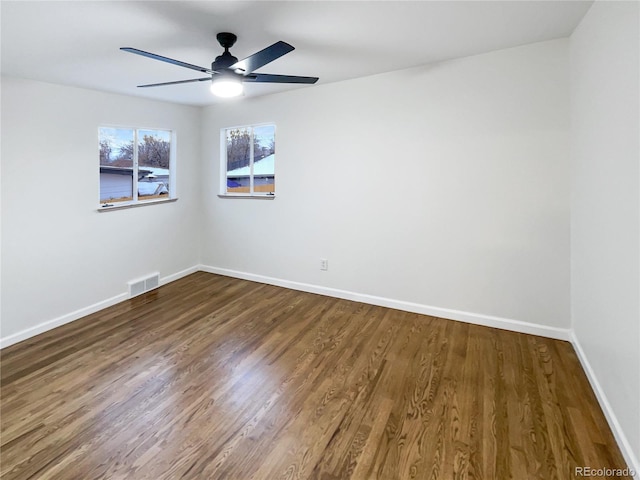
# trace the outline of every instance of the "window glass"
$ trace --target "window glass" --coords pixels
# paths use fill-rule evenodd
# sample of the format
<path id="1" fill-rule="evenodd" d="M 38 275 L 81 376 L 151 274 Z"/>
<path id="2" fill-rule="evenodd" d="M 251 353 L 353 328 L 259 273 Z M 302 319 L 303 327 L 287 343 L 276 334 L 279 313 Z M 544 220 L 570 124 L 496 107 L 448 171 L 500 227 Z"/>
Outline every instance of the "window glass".
<path id="1" fill-rule="evenodd" d="M 162 198 L 168 196 L 170 186 L 169 182 L 170 172 L 171 132 L 160 130 L 138 130 L 138 200 L 146 200 Z"/>
<path id="2" fill-rule="evenodd" d="M 133 197 L 133 184 L 134 160 L 133 149 L 135 133 L 133 129 L 113 128 L 99 128 L 100 183 L 100 203 L 131 201 Z"/>
<path id="3" fill-rule="evenodd" d="M 251 135 L 251 130 L 248 128 L 227 129 L 226 136 L 227 142 L 226 146 L 227 176 L 227 192 L 234 193 L 250 193 L 250 173 Z"/>
<path id="4" fill-rule="evenodd" d="M 254 127 L 254 192 L 265 193 L 273 193 L 275 190 L 275 126 L 271 125 Z"/>

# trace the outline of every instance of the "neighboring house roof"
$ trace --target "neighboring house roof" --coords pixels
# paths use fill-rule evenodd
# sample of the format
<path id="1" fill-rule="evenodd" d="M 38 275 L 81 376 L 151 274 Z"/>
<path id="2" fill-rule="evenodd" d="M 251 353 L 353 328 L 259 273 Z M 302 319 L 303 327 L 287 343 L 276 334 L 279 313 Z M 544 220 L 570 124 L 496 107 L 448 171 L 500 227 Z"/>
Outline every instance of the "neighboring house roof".
<path id="1" fill-rule="evenodd" d="M 100 173 L 109 174 L 121 175 L 125 175 L 132 176 L 133 172 L 132 168 L 111 166 L 107 166 L 101 165 L 100 168 Z M 147 175 L 152 173 L 151 169 L 139 169 L 138 171 L 140 175 Z"/>
<path id="2" fill-rule="evenodd" d="M 132 176 L 132 168 L 124 167 L 112 166 L 100 165 L 100 173 L 111 174 L 127 175 Z M 148 167 L 144 167 L 139 169 L 138 171 L 141 176 L 146 176 L 150 174 L 157 176 L 169 176 L 169 169 L 156 167 Z"/>
<path id="3" fill-rule="evenodd" d="M 101 165 L 100 168 L 100 173 L 102 174 L 106 174 L 127 175 L 132 176 L 133 172 L 132 168 L 121 167 L 105 166 Z"/>
<path id="4" fill-rule="evenodd" d="M 149 172 L 153 175 L 158 176 L 169 176 L 170 172 L 169 169 L 157 167 L 153 167 L 143 166 L 144 170 L 140 169 L 139 171 L 142 172 Z"/>
<path id="5" fill-rule="evenodd" d="M 253 171 L 254 175 L 274 175 L 275 153 L 254 162 L 254 169 Z M 227 172 L 227 177 L 237 177 L 246 176 L 250 175 L 250 169 L 249 165 L 244 167 L 238 168 Z"/>

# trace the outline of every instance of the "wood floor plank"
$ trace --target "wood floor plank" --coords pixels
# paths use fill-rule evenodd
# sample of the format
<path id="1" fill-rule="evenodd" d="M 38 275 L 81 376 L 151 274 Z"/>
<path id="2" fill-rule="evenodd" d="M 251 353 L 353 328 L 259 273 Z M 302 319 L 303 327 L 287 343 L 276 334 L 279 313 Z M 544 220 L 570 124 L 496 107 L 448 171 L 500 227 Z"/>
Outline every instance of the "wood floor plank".
<path id="1" fill-rule="evenodd" d="M 574 479 L 576 467 L 624 468 L 624 462 L 570 343 L 493 329 L 199 272 L 147 293 L 0 351 L 1 404 L 0 431 L 0 478 L 8 480 L 45 479 L 122 479 L 328 480 L 483 479 Z"/>

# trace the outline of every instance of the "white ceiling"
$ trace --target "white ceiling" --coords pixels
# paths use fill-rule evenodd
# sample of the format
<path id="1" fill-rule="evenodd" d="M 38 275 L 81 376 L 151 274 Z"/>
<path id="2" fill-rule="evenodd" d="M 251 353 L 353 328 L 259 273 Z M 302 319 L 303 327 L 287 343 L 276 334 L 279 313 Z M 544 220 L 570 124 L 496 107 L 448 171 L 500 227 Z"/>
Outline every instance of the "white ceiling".
<path id="1" fill-rule="evenodd" d="M 1 1 L 1 68 L 2 74 L 193 105 L 206 105 L 221 101 L 212 96 L 205 82 L 144 89 L 137 89 L 135 85 L 202 77 L 198 72 L 120 51 L 118 47 L 133 47 L 206 67 L 223 51 L 215 39 L 216 32 L 227 31 L 235 33 L 239 39 L 230 52 L 241 59 L 279 40 L 292 44 L 297 49 L 266 66 L 258 72 L 321 77 L 318 84 L 333 82 L 516 46 L 570 35 L 591 5 L 591 1 L 342 1 L 203 1 L 199 2 L 183 1 Z M 251 83 L 245 86 L 246 96 L 264 95 L 294 88 L 311 88 L 315 86 L 259 84 Z"/>

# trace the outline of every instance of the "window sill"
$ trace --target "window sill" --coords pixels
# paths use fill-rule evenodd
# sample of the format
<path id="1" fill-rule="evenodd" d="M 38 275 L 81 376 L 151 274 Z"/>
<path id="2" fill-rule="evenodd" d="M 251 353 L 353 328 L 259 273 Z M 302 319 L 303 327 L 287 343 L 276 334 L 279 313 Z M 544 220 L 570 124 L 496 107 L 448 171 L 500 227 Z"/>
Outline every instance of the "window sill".
<path id="1" fill-rule="evenodd" d="M 159 204 L 176 202 L 179 198 L 171 198 L 167 199 L 157 200 L 144 201 L 136 203 L 130 203 L 118 205 L 119 204 L 105 204 L 106 206 L 102 206 L 102 205 L 98 208 L 98 212 L 102 212 L 127 209 Z"/>
<path id="2" fill-rule="evenodd" d="M 220 198 L 229 198 L 250 199 L 267 200 L 271 200 L 275 199 L 275 195 L 259 195 L 239 194 L 218 194 L 217 196 Z"/>

